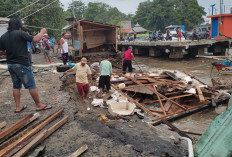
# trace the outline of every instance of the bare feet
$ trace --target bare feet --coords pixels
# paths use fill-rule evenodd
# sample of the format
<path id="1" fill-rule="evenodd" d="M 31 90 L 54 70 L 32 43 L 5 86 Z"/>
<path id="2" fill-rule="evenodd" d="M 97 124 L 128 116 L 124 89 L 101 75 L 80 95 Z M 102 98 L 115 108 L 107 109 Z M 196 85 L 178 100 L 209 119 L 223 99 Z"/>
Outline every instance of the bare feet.
<path id="1" fill-rule="evenodd" d="M 89 102 L 88 101 L 85 97 L 82 97 L 82 101 L 85 103 Z"/>

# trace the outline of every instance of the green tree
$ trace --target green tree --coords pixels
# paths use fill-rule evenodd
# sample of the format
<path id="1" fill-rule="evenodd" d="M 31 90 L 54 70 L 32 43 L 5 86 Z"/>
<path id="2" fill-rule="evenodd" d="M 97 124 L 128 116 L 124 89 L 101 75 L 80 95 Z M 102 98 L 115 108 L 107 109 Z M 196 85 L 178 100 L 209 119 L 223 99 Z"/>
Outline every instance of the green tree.
<path id="1" fill-rule="evenodd" d="M 74 2 L 70 4 L 67 11 L 73 14 L 72 12 L 74 11 L 75 17 L 79 19 L 82 19 L 83 18 L 83 14 L 86 8 L 87 8 L 84 3 L 80 0 L 78 1 L 72 1 Z"/>
<path id="2" fill-rule="evenodd" d="M 51 36 L 56 36 L 60 34 L 62 30 L 61 30 L 66 23 L 67 22 L 63 19 L 65 15 L 63 10 L 62 5 L 58 0 L 47 7 L 35 13 L 34 12 L 54 1 L 55 0 L 40 0 L 40 1 L 21 11 L 10 17 L 17 17 L 21 19 L 23 19 L 25 25 L 32 26 L 49 28 L 60 29 L 58 30 L 54 30 L 48 29 L 48 34 Z M 0 13 L 0 17 L 5 17 L 27 6 L 32 3 L 30 0 L 0 0 L 0 8 L 1 12 Z M 40 28 L 28 27 L 28 31 L 32 34 L 35 34 L 39 32 Z M 31 15 L 30 16 L 24 19 L 23 18 L 27 16 L 29 15 Z"/>
<path id="3" fill-rule="evenodd" d="M 198 4 L 197 0 L 157 0 L 149 1 L 149 0 L 139 4 L 139 6 L 135 16 L 133 18 L 133 23 L 139 22 L 143 27 L 152 30 L 160 30 L 164 31 L 166 26 L 171 25 L 184 25 L 188 29 L 195 25 L 201 24 L 204 20 L 201 16 L 205 15 L 204 8 L 200 7 Z"/>

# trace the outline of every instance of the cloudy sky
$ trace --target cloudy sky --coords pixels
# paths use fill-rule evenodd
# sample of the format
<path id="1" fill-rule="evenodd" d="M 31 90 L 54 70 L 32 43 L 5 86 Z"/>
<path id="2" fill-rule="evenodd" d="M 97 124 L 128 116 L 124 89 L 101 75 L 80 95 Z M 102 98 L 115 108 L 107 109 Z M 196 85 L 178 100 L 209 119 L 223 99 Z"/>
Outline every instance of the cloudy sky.
<path id="1" fill-rule="evenodd" d="M 127 14 L 130 13 L 135 14 L 135 13 L 140 2 L 143 2 L 147 0 L 82 0 L 86 5 L 90 2 L 103 2 L 108 4 L 113 7 L 117 7 L 120 11 Z M 220 4 L 220 0 L 198 0 L 199 5 L 203 6 L 205 8 L 205 12 L 206 12 L 208 16 L 209 12 L 210 5 L 215 4 L 216 4 L 215 8 L 217 9 L 217 13 L 219 13 Z M 232 8 L 232 0 L 224 0 L 225 10 L 228 14 L 230 11 L 231 6 Z M 71 0 L 62 0 L 60 1 L 64 4 L 65 8 L 73 1 Z"/>

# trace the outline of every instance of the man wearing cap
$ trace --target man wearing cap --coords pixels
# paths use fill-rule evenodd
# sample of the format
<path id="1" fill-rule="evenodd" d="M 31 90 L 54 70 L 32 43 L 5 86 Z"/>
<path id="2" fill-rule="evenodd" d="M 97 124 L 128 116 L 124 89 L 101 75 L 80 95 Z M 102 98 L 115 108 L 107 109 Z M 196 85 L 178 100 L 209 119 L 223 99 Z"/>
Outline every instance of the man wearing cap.
<path id="1" fill-rule="evenodd" d="M 91 84 L 93 84 L 92 77 L 92 73 L 89 66 L 87 64 L 87 60 L 84 56 L 81 60 L 81 62 L 76 64 L 73 68 L 68 70 L 64 72 L 64 76 L 65 75 L 69 72 L 76 71 L 76 84 L 78 91 L 81 96 L 84 103 L 85 103 L 89 102 L 87 100 L 87 97 L 89 90 L 88 77 L 88 75 L 91 82 Z"/>
<path id="2" fill-rule="evenodd" d="M 99 86 L 100 92 L 98 96 L 100 98 L 102 98 L 103 90 L 105 87 L 106 86 L 107 93 L 109 93 L 110 87 L 111 86 L 110 83 L 110 79 L 112 72 L 112 65 L 108 59 L 108 56 L 102 56 L 102 60 L 100 66 L 100 73 Z"/>
<path id="3" fill-rule="evenodd" d="M 45 110 L 51 108 L 51 106 L 49 105 L 43 105 L 40 101 L 34 78 L 32 69 L 30 65 L 30 61 L 29 54 L 27 47 L 27 41 L 32 42 L 39 42 L 47 31 L 45 28 L 41 29 L 39 33 L 35 36 L 32 36 L 22 30 L 22 21 L 16 18 L 11 18 L 8 24 L 8 31 L 0 37 L 0 54 L 4 54 L 4 52 L 7 56 L 7 60 L 8 68 L 13 84 L 13 95 L 16 106 L 15 114 L 16 113 L 18 113 L 22 111 L 27 107 L 26 105 L 22 105 L 20 101 L 20 92 L 22 87 L 22 83 L 24 85 L 25 89 L 28 89 L 30 94 L 34 101 L 36 105 L 36 110 L 40 111 L 41 110 Z"/>
<path id="4" fill-rule="evenodd" d="M 50 52 L 51 48 L 48 38 L 48 34 L 44 34 L 43 44 L 45 57 L 47 63 L 52 63 L 52 59 L 51 58 L 52 56 Z"/>
<path id="5" fill-rule="evenodd" d="M 123 74 L 126 74 L 126 70 L 128 66 L 128 68 L 130 73 L 132 73 L 132 62 L 131 61 L 132 59 L 135 60 L 135 58 L 133 54 L 132 49 L 133 49 L 132 46 L 129 46 L 128 50 L 124 52 L 123 63 L 122 61 L 123 69 Z"/>

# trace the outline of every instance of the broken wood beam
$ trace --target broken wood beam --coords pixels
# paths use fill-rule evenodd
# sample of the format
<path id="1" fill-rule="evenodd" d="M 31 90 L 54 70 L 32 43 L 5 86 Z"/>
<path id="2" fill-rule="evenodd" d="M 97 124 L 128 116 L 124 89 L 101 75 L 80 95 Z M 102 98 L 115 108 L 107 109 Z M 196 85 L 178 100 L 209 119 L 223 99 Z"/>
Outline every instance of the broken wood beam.
<path id="1" fill-rule="evenodd" d="M 84 145 L 72 154 L 68 157 L 77 157 L 81 155 L 83 153 L 88 149 L 88 146 L 86 144 Z"/>
<path id="2" fill-rule="evenodd" d="M 159 113 L 163 113 L 163 111 L 154 109 L 149 109 L 150 111 Z"/>
<path id="3" fill-rule="evenodd" d="M 112 87 L 116 90 L 121 93 L 121 95 L 127 98 L 130 102 L 135 104 L 136 106 L 144 111 L 148 114 L 154 117 L 155 116 L 150 110 L 146 108 L 137 101 L 130 97 L 124 93 L 114 85 L 111 84 Z"/>
<path id="4" fill-rule="evenodd" d="M 195 83 L 195 86 L 197 90 L 200 102 L 204 102 L 205 100 L 205 99 L 201 90 L 198 83 Z"/>
<path id="5" fill-rule="evenodd" d="M 168 98 L 170 99 L 175 99 L 185 97 L 191 96 L 194 94 L 185 94 L 187 95 L 183 95 L 172 97 Z M 159 100 L 151 100 L 153 101 L 149 101 L 142 103 L 145 104 L 152 103 L 159 102 Z M 161 99 L 163 101 L 167 99 Z"/>
<path id="6" fill-rule="evenodd" d="M 180 136 L 185 137 L 186 137 L 192 140 L 193 139 L 179 129 L 165 119 L 162 119 L 161 121 L 172 129 L 180 135 Z"/>
<path id="7" fill-rule="evenodd" d="M 63 118 L 51 127 L 50 128 L 45 130 L 38 135 L 29 143 L 19 151 L 15 154 L 14 153 L 13 157 L 22 157 L 28 152 L 31 150 L 43 141 L 54 132 L 68 121 L 69 117 L 70 116 L 66 116 Z"/>
<path id="8" fill-rule="evenodd" d="M 154 91 L 154 93 L 156 93 L 158 99 L 161 107 L 164 115 L 166 116 L 167 115 L 162 102 L 158 93 L 155 85 L 153 85 Z"/>
<path id="9" fill-rule="evenodd" d="M 26 134 L 24 135 L 19 139 L 15 141 L 6 147 L 1 150 L 0 151 L 0 157 L 4 156 L 10 152 L 15 148 L 22 143 L 26 141 L 38 132 L 43 128 L 57 117 L 63 112 L 63 109 L 61 109 L 57 111 L 46 119 L 33 129 Z"/>
<path id="10" fill-rule="evenodd" d="M 12 125 L 11 126 L 0 133 L 0 144 L 7 140 L 8 138 L 24 127 L 36 119 L 40 116 L 38 113 L 34 113 L 36 114 L 30 114 L 26 116 L 14 124 Z"/>
<path id="11" fill-rule="evenodd" d="M 166 97 L 158 92 L 155 92 L 155 93 L 164 99 L 168 100 L 175 105 L 183 110 L 185 110 L 186 112 L 187 108 L 182 106 L 176 102 Z"/>

